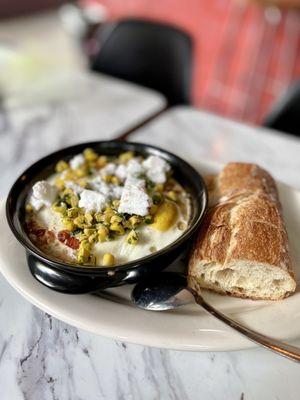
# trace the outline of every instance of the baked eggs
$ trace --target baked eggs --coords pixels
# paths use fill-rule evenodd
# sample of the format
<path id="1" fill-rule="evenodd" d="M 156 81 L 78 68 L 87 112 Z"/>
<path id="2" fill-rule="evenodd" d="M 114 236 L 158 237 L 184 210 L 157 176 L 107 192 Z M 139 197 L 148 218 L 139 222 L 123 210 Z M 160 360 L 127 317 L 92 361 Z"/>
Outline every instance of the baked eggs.
<path id="1" fill-rule="evenodd" d="M 55 167 L 55 172 L 46 179 L 35 183 L 32 187 L 25 206 L 26 212 L 25 225 L 26 231 L 31 241 L 45 253 L 60 260 L 74 264 L 94 266 L 110 266 L 119 265 L 142 258 L 167 246 L 179 238 L 189 225 L 191 213 L 191 203 L 189 195 L 172 175 L 172 169 L 168 162 L 159 156 L 151 155 L 146 158 L 129 151 L 113 157 L 97 154 L 91 147 L 67 160 L 60 160 Z"/>

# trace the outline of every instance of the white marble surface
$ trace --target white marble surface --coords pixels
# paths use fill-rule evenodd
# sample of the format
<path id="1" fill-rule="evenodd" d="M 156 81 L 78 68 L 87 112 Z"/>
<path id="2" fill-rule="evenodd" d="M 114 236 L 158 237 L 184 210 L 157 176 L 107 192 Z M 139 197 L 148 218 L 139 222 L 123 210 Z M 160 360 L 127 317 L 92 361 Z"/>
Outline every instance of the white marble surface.
<path id="1" fill-rule="evenodd" d="M 100 74 L 72 73 L 68 72 L 53 75 L 46 80 L 40 80 L 29 90 L 17 97 L 11 97 L 4 102 L 6 112 L 1 111 L 1 101 L 0 105 L 0 163 L 1 173 L 0 196 L 5 195 L 13 180 L 32 162 L 48 153 L 63 147 L 85 141 L 113 139 L 121 134 L 164 108 L 165 100 L 163 96 L 155 92 L 124 81 L 119 80 Z"/>
<path id="2" fill-rule="evenodd" d="M 131 345 L 96 336 L 62 323 L 32 306 L 13 290 L 4 279 L 0 277 L 0 400 L 103 400 L 142 400 L 184 400 L 230 400 L 295 400 L 300 397 L 299 365 L 263 350 L 259 349 L 227 353 L 188 353 Z M 206 158 L 221 162 L 234 159 L 255 161 L 267 167 L 279 179 L 299 187 L 300 149 L 300 140 L 276 135 L 229 122 L 219 118 L 187 108 L 177 108 L 167 113 L 149 126 L 132 136 L 132 140 L 144 141 L 162 146 L 183 156 L 188 160 L 195 157 Z M 16 172 L 11 165 L 21 157 L 24 164 L 52 149 L 67 142 L 68 128 L 63 133 L 53 125 L 47 141 L 38 146 L 32 143 L 31 134 L 6 137 L 5 147 L 16 152 L 11 160 L 6 156 L 8 170 L 0 178 L 5 188 Z M 21 141 L 19 151 L 16 142 L 16 136 Z M 1 145 L 1 156 L 6 153 Z M 20 161 L 18 168 L 24 167 Z M 31 132 L 30 124 L 26 131 Z"/>
<path id="3" fill-rule="evenodd" d="M 207 160 L 211 162 L 224 163 L 230 161 L 245 161 L 257 163 L 269 170 L 275 178 L 300 189 L 300 126 L 299 130 L 299 138 L 297 137 L 271 130 L 253 127 L 239 123 L 188 107 L 177 107 L 166 113 L 130 137 L 132 141 L 140 141 L 160 146 L 177 154 L 188 160 Z"/>

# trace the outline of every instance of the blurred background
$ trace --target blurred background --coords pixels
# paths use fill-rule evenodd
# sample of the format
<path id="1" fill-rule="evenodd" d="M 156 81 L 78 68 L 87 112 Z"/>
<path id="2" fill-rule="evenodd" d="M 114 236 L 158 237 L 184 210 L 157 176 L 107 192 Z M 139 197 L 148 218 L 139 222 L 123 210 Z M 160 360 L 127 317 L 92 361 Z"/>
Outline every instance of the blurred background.
<path id="1" fill-rule="evenodd" d="M 47 81 L 48 77 L 57 72 L 92 70 L 123 78 L 161 91 L 167 98 L 170 104 L 190 104 L 197 108 L 248 123 L 267 126 L 300 135 L 300 86 L 298 80 L 300 76 L 300 0 L 249 1 L 245 0 L 85 0 L 70 2 L 59 0 L 0 0 L 0 103 L 14 104 L 19 102 L 26 90 Z M 131 45 L 138 41 L 136 46 Z"/>

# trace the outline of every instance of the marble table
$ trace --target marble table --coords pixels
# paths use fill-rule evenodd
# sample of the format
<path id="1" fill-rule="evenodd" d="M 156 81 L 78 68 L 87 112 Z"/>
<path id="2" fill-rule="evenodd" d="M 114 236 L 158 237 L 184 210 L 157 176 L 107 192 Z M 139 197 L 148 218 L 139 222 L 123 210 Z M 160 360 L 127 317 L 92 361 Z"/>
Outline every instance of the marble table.
<path id="1" fill-rule="evenodd" d="M 12 289 L 4 279 L 0 276 L 0 400 L 7 400 L 145 400 L 207 400 L 297 400 L 300 388 L 299 365 L 259 348 L 241 351 L 217 353 L 192 353 L 152 348 L 118 342 L 91 334 L 61 322 L 31 305 Z M 300 140 L 281 134 L 238 124 L 191 108 L 179 107 L 167 112 L 150 124 L 131 136 L 131 140 L 147 142 L 161 146 L 191 160 L 196 157 L 221 162 L 232 160 L 255 161 L 268 168 L 278 178 L 299 188 Z M 54 124 L 46 141 L 37 146 L 32 138 L 31 129 L 45 138 L 42 130 L 29 123 L 23 135 L 6 137 L 5 147 L 15 151 L 11 161 L 7 154 L 6 160 L 8 171 L 1 177 L 4 187 L 17 171 L 13 166 L 18 159 L 24 157 L 23 162 L 18 163 L 18 169 L 30 161 L 31 150 L 34 159 L 56 147 L 69 143 L 69 127 L 65 126 L 64 133 Z M 6 152 L 1 145 L 1 161 Z M 16 138 L 21 141 L 19 149 Z"/>
<path id="2" fill-rule="evenodd" d="M 27 166 L 40 157 L 59 148 L 84 141 L 105 140 L 114 138 L 140 124 L 147 119 L 152 117 L 165 108 L 166 102 L 162 95 L 154 91 L 117 79 L 101 74 L 84 73 L 67 71 L 67 72 L 56 73 L 46 79 L 40 79 L 31 87 L 16 96 L 11 95 L 1 103 L 0 96 L 0 196 L 5 195 L 13 180 Z"/>

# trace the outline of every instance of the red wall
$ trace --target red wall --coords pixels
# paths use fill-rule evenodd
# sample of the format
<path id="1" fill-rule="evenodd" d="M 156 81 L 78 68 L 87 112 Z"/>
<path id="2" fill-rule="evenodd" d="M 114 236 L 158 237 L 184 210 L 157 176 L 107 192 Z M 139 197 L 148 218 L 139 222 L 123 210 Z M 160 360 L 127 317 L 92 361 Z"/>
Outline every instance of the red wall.
<path id="1" fill-rule="evenodd" d="M 193 91 L 195 105 L 223 115 L 251 122 L 259 122 L 267 112 L 273 102 L 295 78 L 300 76 L 300 23 L 299 14 L 291 11 L 279 14 L 270 9 L 266 10 L 256 5 L 247 6 L 242 0 L 237 1 L 225 0 L 101 0 L 101 4 L 107 7 L 110 19 L 125 17 L 140 17 L 173 23 L 189 32 L 194 39 L 195 45 L 195 57 Z M 84 0 L 86 3 L 99 0 Z"/>

